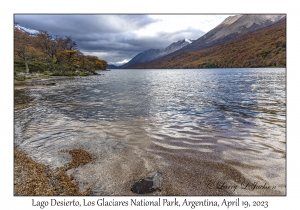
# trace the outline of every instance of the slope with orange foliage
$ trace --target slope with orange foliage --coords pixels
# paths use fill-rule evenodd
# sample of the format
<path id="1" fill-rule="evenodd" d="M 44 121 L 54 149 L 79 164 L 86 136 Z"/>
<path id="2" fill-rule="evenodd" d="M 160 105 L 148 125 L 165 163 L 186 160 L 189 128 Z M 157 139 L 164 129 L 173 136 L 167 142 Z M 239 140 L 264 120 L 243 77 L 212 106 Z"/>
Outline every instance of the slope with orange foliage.
<path id="1" fill-rule="evenodd" d="M 239 37 L 228 41 L 222 44 L 207 49 L 166 56 L 162 58 L 148 62 L 135 64 L 127 67 L 128 68 L 138 69 L 147 68 L 165 69 L 166 68 L 170 69 L 181 68 L 234 68 L 269 67 L 286 67 L 286 20 L 285 18 L 275 24 L 265 28 L 250 32 Z"/>

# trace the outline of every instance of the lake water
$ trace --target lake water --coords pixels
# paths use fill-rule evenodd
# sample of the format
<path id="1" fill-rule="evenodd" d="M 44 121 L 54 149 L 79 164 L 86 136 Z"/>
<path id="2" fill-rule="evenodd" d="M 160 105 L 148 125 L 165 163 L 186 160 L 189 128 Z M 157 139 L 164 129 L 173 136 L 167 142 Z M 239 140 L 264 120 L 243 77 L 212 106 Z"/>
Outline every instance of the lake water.
<path id="1" fill-rule="evenodd" d="M 155 176 L 159 182 L 159 189 L 150 195 L 286 195 L 286 69 L 263 68 L 265 69 L 205 69 L 163 70 L 115 70 L 104 72 L 100 75 L 85 77 L 75 77 L 55 81 L 55 86 L 33 86 L 15 89 L 14 95 L 15 101 L 14 117 L 15 121 L 15 133 L 14 144 L 36 161 L 54 168 L 67 164 L 71 159 L 70 154 L 61 151 L 76 148 L 84 148 L 96 158 L 93 162 L 78 168 L 69 170 L 67 174 L 73 174 L 82 190 L 91 187 L 93 195 L 135 195 L 130 189 L 137 180 Z"/>

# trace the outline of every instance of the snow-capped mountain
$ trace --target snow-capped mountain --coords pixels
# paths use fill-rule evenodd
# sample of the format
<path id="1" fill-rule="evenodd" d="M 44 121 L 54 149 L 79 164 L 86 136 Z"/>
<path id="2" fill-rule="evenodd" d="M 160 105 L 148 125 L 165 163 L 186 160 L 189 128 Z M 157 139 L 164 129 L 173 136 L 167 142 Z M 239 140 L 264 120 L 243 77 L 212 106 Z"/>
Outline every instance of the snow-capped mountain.
<path id="1" fill-rule="evenodd" d="M 127 63 L 119 67 L 120 68 L 124 68 L 132 64 L 136 63 L 141 62 L 141 63 L 149 61 L 162 57 L 178 50 L 192 43 L 194 41 L 189 39 L 188 39 L 184 39 L 173 43 L 164 49 L 162 50 L 157 49 L 153 49 L 147 50 L 138 54 L 134 57 Z"/>
<path id="2" fill-rule="evenodd" d="M 178 50 L 192 43 L 193 41 L 189 39 L 184 39 L 173 43 L 166 48 L 162 50 L 156 55 L 155 59 L 169 54 Z"/>
<path id="3" fill-rule="evenodd" d="M 39 31 L 32 29 L 21 26 L 19 24 L 15 24 L 15 26 L 14 27 L 30 35 L 31 36 L 36 36 L 39 32 Z"/>
<path id="4" fill-rule="evenodd" d="M 271 65 L 285 66 L 285 56 L 286 46 L 285 36 L 286 15 L 282 14 L 263 15 L 259 14 L 255 15 L 251 14 L 252 15 L 245 14 L 247 15 L 238 15 L 229 17 L 213 29 L 193 42 L 178 50 L 165 56 L 143 63 L 139 63 L 125 67 L 128 68 L 138 69 L 151 68 L 186 68 L 186 66 L 193 68 L 209 68 L 215 66 L 226 68 L 231 67 L 260 66 L 264 67 L 267 65 L 259 60 L 254 59 L 261 58 L 261 50 L 265 48 L 264 52 L 268 52 L 268 57 L 264 58 L 269 60 L 273 59 Z M 282 40 L 281 45 L 279 46 L 278 44 L 274 45 L 276 38 Z M 237 63 L 227 63 L 231 55 L 230 60 L 236 59 Z M 249 56 L 240 57 L 241 54 L 236 54 L 236 52 L 242 52 L 243 55 L 247 54 Z M 253 57 L 255 51 L 260 52 L 260 55 L 259 53 Z M 223 54 L 222 58 L 217 58 L 219 54 Z M 277 48 L 281 46 L 282 48 L 279 53 Z M 252 40 L 248 43 L 244 40 Z M 255 39 L 250 38 L 254 35 Z M 246 52 L 242 51 L 247 48 Z M 195 56 L 197 53 L 200 57 Z M 224 56 L 228 58 L 224 60 Z M 274 43 L 271 43 L 274 38 Z M 258 48 L 257 43 L 260 43 Z M 211 63 L 206 61 L 211 60 Z M 258 37 L 265 37 L 261 39 Z M 266 43 L 263 42 L 265 39 Z"/>

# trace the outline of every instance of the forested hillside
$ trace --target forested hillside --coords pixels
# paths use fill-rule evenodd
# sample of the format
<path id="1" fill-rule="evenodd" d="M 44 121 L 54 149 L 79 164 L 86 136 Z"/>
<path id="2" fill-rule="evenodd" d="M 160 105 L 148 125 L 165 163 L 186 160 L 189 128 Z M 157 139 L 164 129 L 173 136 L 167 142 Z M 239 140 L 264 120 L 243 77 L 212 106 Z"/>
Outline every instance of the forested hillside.
<path id="1" fill-rule="evenodd" d="M 212 47 L 207 49 L 190 52 L 185 52 L 171 56 L 167 56 L 159 59 L 144 63 L 139 63 L 126 67 L 129 68 L 201 68 L 237 68 L 260 67 L 286 67 L 286 20 L 285 18 L 271 26 L 251 32 L 245 34 L 239 37 L 226 42 L 220 45 Z"/>
<path id="2" fill-rule="evenodd" d="M 53 37 L 45 31 L 39 31 L 37 35 L 31 36 L 15 27 L 14 32 L 14 74 L 16 79 L 22 79 L 19 74 L 22 72 L 29 73 L 37 72 L 46 74 L 47 75 L 59 76 L 63 75 L 72 76 L 79 75 L 83 76 L 87 75 L 94 74 L 96 70 L 105 70 L 107 66 L 107 62 L 99 59 L 95 56 L 84 55 L 77 47 L 76 43 L 70 36 L 66 37 Z"/>

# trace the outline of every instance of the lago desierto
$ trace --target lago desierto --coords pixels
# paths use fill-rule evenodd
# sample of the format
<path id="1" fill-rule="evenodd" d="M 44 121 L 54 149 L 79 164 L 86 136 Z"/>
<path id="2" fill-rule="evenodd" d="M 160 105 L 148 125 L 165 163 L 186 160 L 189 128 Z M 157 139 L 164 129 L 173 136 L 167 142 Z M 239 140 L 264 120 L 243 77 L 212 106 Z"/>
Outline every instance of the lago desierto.
<path id="1" fill-rule="evenodd" d="M 94 161 L 67 171 L 68 175 L 72 175 L 82 191 L 90 187 L 92 195 L 137 195 L 134 189 L 136 184 L 150 184 L 153 190 L 145 193 L 152 195 L 286 195 L 286 69 L 275 68 L 247 69 L 230 69 L 120 70 L 105 71 L 98 75 L 83 77 L 72 77 L 55 81 L 54 85 L 45 86 L 39 85 L 16 88 L 14 92 L 15 103 L 14 114 L 15 146 L 24 152 L 35 161 L 54 169 L 68 164 L 72 156 L 64 151 L 80 148 L 93 155 Z"/>

